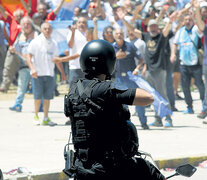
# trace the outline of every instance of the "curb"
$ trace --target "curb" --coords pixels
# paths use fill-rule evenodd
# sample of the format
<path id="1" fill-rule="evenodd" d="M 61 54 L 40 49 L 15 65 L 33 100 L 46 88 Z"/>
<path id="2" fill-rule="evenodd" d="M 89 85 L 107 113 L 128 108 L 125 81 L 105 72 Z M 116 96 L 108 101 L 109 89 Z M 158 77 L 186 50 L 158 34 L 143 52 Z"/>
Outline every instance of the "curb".
<path id="1" fill-rule="evenodd" d="M 181 165 L 186 164 L 190 164 L 195 166 L 199 166 L 197 165 L 202 161 L 207 160 L 207 155 L 203 155 L 205 156 L 188 157 L 178 158 L 171 159 L 155 160 L 155 162 L 159 168 L 159 169 L 168 168 L 176 168 Z"/>
<path id="2" fill-rule="evenodd" d="M 159 169 L 170 168 L 175 168 L 181 165 L 189 163 L 190 164 L 196 166 L 202 161 L 207 160 L 207 155 L 203 155 L 205 156 L 189 157 L 187 157 L 171 159 L 155 160 L 155 162 L 159 168 Z M 37 174 L 19 175 L 14 176 L 10 175 L 4 178 L 4 180 L 69 180 L 69 178 L 62 172 L 46 172 L 48 173 Z"/>

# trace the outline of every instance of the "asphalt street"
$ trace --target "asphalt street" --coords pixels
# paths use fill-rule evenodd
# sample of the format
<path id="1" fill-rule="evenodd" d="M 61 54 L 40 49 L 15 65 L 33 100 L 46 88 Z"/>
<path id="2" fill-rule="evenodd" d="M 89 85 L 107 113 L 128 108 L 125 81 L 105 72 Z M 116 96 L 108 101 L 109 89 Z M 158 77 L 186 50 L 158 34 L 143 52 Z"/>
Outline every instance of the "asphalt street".
<path id="1" fill-rule="evenodd" d="M 36 179 L 63 179 L 66 177 L 61 173 L 64 166 L 63 150 L 66 143 L 67 143 L 70 130 L 70 126 L 65 125 L 66 119 L 63 112 L 63 92 L 60 96 L 56 97 L 52 100 L 49 115 L 52 120 L 59 125 L 53 127 L 47 126 L 37 126 L 33 125 L 34 109 L 33 101 L 32 97 L 27 95 L 23 103 L 23 107 L 22 112 L 19 113 L 8 110 L 14 104 L 14 98 L 5 98 L 4 94 L 0 94 L 0 168 L 5 173 L 17 168 L 22 167 L 26 168 L 30 176 L 35 175 Z M 138 130 L 140 149 L 151 154 L 160 168 L 174 168 L 185 163 L 190 163 L 195 165 L 207 159 L 207 145 L 206 141 L 207 137 L 207 125 L 202 123 L 203 120 L 197 118 L 197 114 L 201 112 L 201 103 L 198 92 L 196 90 L 192 93 L 194 102 L 193 103 L 195 114 L 183 114 L 183 112 L 186 108 L 185 101 L 176 101 L 176 106 L 179 111 L 173 113 L 173 123 L 174 127 L 170 128 L 156 127 L 151 127 L 150 130 L 143 130 L 137 117 L 132 115 L 132 120 Z M 154 121 L 154 112 L 152 111 L 153 107 L 147 109 L 146 113 L 149 123 Z M 199 168 L 199 172 L 207 177 L 206 173 L 207 169 L 203 168 Z M 14 173 L 14 175 L 5 175 L 5 179 L 11 179 L 19 175 Z M 204 177 L 199 177 L 199 179 L 196 174 L 190 179 L 204 180 Z M 130 110 L 133 114 L 135 108 L 130 106 Z M 170 174 L 172 173 L 164 170 L 163 174 Z M 43 112 L 38 115 L 43 119 Z M 176 177 L 176 179 L 181 179 L 185 177 Z M 50 176 L 52 173 L 56 177 Z"/>

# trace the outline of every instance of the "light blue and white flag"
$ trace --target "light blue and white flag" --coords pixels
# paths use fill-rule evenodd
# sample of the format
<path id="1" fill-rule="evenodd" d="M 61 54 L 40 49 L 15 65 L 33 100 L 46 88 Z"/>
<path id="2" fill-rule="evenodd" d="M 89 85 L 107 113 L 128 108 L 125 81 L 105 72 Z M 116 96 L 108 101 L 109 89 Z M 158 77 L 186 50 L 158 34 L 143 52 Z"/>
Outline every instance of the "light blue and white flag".
<path id="1" fill-rule="evenodd" d="M 102 39 L 103 37 L 103 31 L 105 27 L 110 25 L 110 22 L 105 20 L 97 20 L 97 28 L 98 38 Z M 92 20 L 89 20 L 87 21 L 88 27 L 94 27 L 93 21 Z"/>
<path id="2" fill-rule="evenodd" d="M 191 3 L 191 0 L 176 0 L 176 6 L 177 10 L 179 10 L 185 7 L 186 4 Z"/>
<path id="3" fill-rule="evenodd" d="M 153 95 L 154 99 L 153 105 L 155 110 L 156 114 L 162 118 L 166 116 L 167 115 L 172 115 L 172 111 L 168 108 L 168 101 L 164 98 L 145 80 L 140 76 L 136 76 L 131 73 L 133 72 L 128 72 L 129 79 L 135 82 L 138 86 L 139 87 L 145 90 L 151 94 Z"/>
<path id="4" fill-rule="evenodd" d="M 53 32 L 52 30 L 52 35 L 51 35 L 53 39 L 57 42 L 58 46 L 59 54 L 60 56 L 63 55 L 66 50 L 70 50 L 69 49 L 67 42 L 67 35 L 69 30 L 68 27 L 70 25 L 72 25 L 72 20 L 68 21 L 52 21 L 48 22 L 52 25 Z"/>
<path id="5" fill-rule="evenodd" d="M 82 9 L 86 9 L 88 7 L 89 1 L 90 0 L 65 0 L 65 1 L 56 18 L 56 20 L 71 20 L 73 16 L 73 11 L 75 8 L 76 7 L 80 7 Z M 51 1 L 52 9 L 54 9 L 60 2 L 60 0 L 49 0 Z"/>

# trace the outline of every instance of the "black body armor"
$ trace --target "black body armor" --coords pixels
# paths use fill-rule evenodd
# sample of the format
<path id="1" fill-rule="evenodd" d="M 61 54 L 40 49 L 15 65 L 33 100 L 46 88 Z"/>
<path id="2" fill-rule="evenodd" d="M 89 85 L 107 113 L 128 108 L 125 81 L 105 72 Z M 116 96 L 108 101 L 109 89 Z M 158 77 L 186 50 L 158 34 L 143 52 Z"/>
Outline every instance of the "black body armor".
<path id="1" fill-rule="evenodd" d="M 120 104 L 108 101 L 106 96 L 104 99 L 97 97 L 92 97 L 91 94 L 93 89 L 96 84 L 100 82 L 99 80 L 94 78 L 94 79 L 89 81 L 88 85 L 84 85 L 84 80 L 80 80 L 72 85 L 69 94 L 65 96 L 65 106 L 64 111 L 66 116 L 70 117 L 72 129 L 73 143 L 75 148 L 78 153 L 79 158 L 84 161 L 90 159 L 104 158 L 107 156 L 117 156 L 122 157 L 129 158 L 135 155 L 137 151 L 138 147 L 138 138 L 137 134 L 136 129 L 132 123 L 128 120 L 130 119 L 130 115 L 129 111 Z M 109 84 L 109 89 L 111 82 L 104 82 Z M 135 131 L 131 130 L 135 128 Z M 114 155 L 111 155 L 112 151 Z M 132 146 L 134 147 L 127 147 Z"/>

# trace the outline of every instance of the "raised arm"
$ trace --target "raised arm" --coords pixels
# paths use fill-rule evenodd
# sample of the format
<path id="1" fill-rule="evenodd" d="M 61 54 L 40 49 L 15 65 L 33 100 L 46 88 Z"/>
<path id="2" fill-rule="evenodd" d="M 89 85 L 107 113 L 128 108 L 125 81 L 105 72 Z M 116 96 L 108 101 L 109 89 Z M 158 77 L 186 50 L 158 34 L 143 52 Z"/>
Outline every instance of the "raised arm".
<path id="1" fill-rule="evenodd" d="M 70 29 L 72 33 L 71 36 L 70 40 L 68 42 L 68 46 L 71 48 L 73 48 L 75 35 L 76 25 L 72 25 L 69 29 Z"/>
<path id="2" fill-rule="evenodd" d="M 0 12 L 4 19 L 6 20 L 8 16 L 8 13 L 0 3 Z"/>
<path id="3" fill-rule="evenodd" d="M 54 14 L 56 14 L 57 15 L 61 8 L 65 0 L 61 0 L 60 2 L 54 10 L 53 9 Z"/>
<path id="4" fill-rule="evenodd" d="M 156 20 L 158 23 L 159 25 L 160 20 L 164 17 L 165 11 L 165 10 L 166 9 L 162 8 L 159 13 L 156 19 Z"/>
<path id="5" fill-rule="evenodd" d="M 98 39 L 98 35 L 97 26 L 97 18 L 95 18 L 97 17 L 93 18 L 94 29 L 93 30 L 93 40 L 94 40 Z"/>
<path id="6" fill-rule="evenodd" d="M 167 37 L 172 27 L 172 24 L 175 20 L 177 15 L 177 11 L 173 12 L 169 17 L 169 22 L 167 23 L 166 24 L 163 30 L 163 33 L 164 37 Z"/>
<path id="7" fill-rule="evenodd" d="M 24 0 L 20 0 L 20 1 L 22 4 L 24 8 L 27 12 L 27 14 L 30 14 L 31 10 L 31 2 L 30 2 L 27 4 Z M 31 1 L 32 0 L 30 0 L 30 1 Z"/>
<path id="8" fill-rule="evenodd" d="M 127 28 L 128 30 L 132 31 L 134 35 L 138 38 L 142 39 L 142 32 L 139 30 L 135 28 L 129 23 L 124 19 L 125 15 L 125 14 L 121 8 L 117 9 L 117 14 L 120 20 L 122 20 L 122 21 Z"/>
<path id="9" fill-rule="evenodd" d="M 194 9 L 195 7 L 195 22 L 201 32 L 203 32 L 205 28 L 205 24 L 201 17 L 200 10 L 200 2 L 196 0 L 193 0 L 192 2 L 193 4 Z"/>
<path id="10" fill-rule="evenodd" d="M 141 19 L 141 15 L 138 13 L 142 11 L 142 5 L 144 4 L 139 4 L 139 6 L 138 4 L 133 12 L 133 16 L 131 20 L 133 22 L 134 22 L 138 19 Z"/>
<path id="11" fill-rule="evenodd" d="M 175 35 L 176 33 L 183 25 L 183 18 L 182 11 L 178 11 L 178 13 L 176 19 L 178 23 L 176 23 L 178 24 L 174 27 L 173 32 Z"/>
<path id="12" fill-rule="evenodd" d="M 96 8 L 95 11 L 96 9 L 96 14 L 100 13 L 102 18 L 105 19 L 106 17 L 104 10 L 102 9 L 100 0 L 97 0 L 96 4 Z"/>

